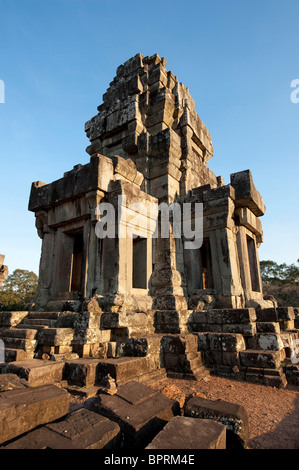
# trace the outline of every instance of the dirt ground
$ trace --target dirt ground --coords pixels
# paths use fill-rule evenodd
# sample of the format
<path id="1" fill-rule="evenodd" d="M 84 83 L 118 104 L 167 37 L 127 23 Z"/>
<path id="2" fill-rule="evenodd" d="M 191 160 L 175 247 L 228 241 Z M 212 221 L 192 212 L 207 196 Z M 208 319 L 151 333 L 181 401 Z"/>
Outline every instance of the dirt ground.
<path id="1" fill-rule="evenodd" d="M 284 389 L 278 389 L 261 385 L 244 382 L 218 377 L 211 376 L 198 382 L 194 381 L 173 379 L 165 379 L 150 385 L 160 391 L 170 398 L 174 398 L 178 400 L 182 406 L 185 399 L 197 394 L 211 400 L 223 400 L 238 404 L 243 405 L 247 411 L 249 418 L 249 438 L 248 449 L 299 449 L 299 387 L 289 385 Z"/>
<path id="2" fill-rule="evenodd" d="M 284 389 L 279 389 L 218 377 L 211 376 L 197 382 L 192 380 L 183 380 L 166 378 L 150 384 L 151 387 L 158 390 L 169 398 L 176 399 L 182 408 L 185 400 L 196 395 L 212 400 L 222 400 L 243 405 L 247 411 L 249 418 L 249 438 L 248 449 L 299 449 L 299 387 L 289 385 Z M 71 402 L 72 411 L 83 406 L 84 399 L 72 395 Z"/>

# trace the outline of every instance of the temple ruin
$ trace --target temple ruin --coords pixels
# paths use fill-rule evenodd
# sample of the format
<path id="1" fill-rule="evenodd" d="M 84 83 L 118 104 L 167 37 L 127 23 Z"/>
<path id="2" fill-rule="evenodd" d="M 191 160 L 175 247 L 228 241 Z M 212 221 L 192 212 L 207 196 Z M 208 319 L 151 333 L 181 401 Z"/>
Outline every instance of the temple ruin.
<path id="1" fill-rule="evenodd" d="M 27 312 L 1 312 L 0 317 L 0 335 L 6 346 L 4 372 L 15 371 L 30 359 L 46 357 L 64 365 L 64 376 L 71 382 L 83 385 L 101 380 L 109 374 L 119 385 L 131 380 L 146 380 L 159 375 L 199 379 L 211 373 L 279 387 L 287 385 L 286 376 L 295 383 L 298 379 L 298 370 L 286 368 L 282 363 L 292 355 L 294 341 L 299 336 L 295 326 L 297 311 L 292 308 L 278 308 L 274 300 L 264 300 L 258 254 L 258 248 L 264 239 L 260 217 L 266 212 L 263 200 L 255 186 L 249 169 L 233 173 L 228 184 L 209 169 L 208 162 L 213 156 L 213 148 L 210 134 L 196 112 L 194 101 L 186 88 L 172 72 L 166 70 L 166 60 L 157 54 L 147 58 L 138 54 L 119 67 L 106 93 L 96 115 L 84 125 L 90 143 L 86 150 L 90 157 L 88 164 L 77 164 L 60 179 L 48 184 L 39 181 L 32 184 L 28 209 L 35 214 L 37 231 L 42 240 L 38 291 Z M 187 203 L 191 208 L 190 225 L 195 224 L 196 205 L 201 205 L 203 212 L 203 242 L 199 248 L 188 249 L 188 236 L 175 237 L 172 211 L 169 210 L 169 237 L 152 237 L 154 230 L 161 231 L 161 212 L 153 219 L 150 210 L 138 211 L 140 202 L 145 209 L 164 203 L 171 209 L 175 203 L 181 210 Z M 98 208 L 104 203 L 114 208 L 115 218 L 111 225 L 116 236 L 100 238 L 96 233 L 102 216 Z M 121 229 L 133 230 L 132 236 L 119 237 Z M 132 221 L 138 216 L 138 234 Z"/>

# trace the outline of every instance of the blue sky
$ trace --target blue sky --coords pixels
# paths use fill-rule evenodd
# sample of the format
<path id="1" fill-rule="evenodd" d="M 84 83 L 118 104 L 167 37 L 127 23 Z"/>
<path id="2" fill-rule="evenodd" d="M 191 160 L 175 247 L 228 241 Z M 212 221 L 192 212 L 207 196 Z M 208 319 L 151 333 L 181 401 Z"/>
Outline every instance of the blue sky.
<path id="1" fill-rule="evenodd" d="M 157 53 L 167 59 L 167 67 L 188 87 L 195 101 L 197 112 L 211 133 L 215 155 L 208 165 L 216 174 L 224 177 L 227 185 L 231 173 L 250 168 L 257 188 L 263 196 L 267 209 L 263 217 L 264 243 L 259 250 L 260 258 L 290 263 L 295 262 L 299 256 L 298 188 L 299 168 L 298 162 L 299 142 L 299 105 L 291 102 L 291 81 L 299 77 L 299 0 L 186 0 L 182 2 L 165 0 L 146 2 L 135 1 L 77 0 L 0 0 L 0 78 L 5 84 L 5 103 L 0 104 L 0 157 L 1 161 L 0 206 L 0 253 L 5 254 L 10 273 L 17 268 L 38 271 L 41 243 L 36 233 L 34 215 L 27 210 L 31 183 L 38 180 L 48 183 L 59 178 L 77 163 L 87 163 L 89 159 L 85 149 L 88 144 L 84 131 L 84 123 L 96 114 L 103 95 L 114 77 L 117 67 L 138 52 L 148 56 Z"/>

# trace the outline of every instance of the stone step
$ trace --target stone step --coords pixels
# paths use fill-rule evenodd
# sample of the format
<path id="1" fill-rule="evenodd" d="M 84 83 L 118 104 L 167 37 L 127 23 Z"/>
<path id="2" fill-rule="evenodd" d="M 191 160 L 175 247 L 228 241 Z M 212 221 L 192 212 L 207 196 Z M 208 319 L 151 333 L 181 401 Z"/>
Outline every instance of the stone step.
<path id="1" fill-rule="evenodd" d="M 14 338 L 18 338 L 32 340 L 36 338 L 36 335 L 37 331 L 33 329 L 15 328 L 6 328 L 1 330 L 0 331 L 0 338 L 6 338 L 4 337 Z"/>
<path id="2" fill-rule="evenodd" d="M 25 328 L 28 326 L 42 326 L 55 327 L 56 321 L 57 320 L 47 319 L 34 319 L 36 318 L 31 319 L 27 317 L 22 321 L 21 326 L 21 327 Z"/>
<path id="3" fill-rule="evenodd" d="M 202 365 L 202 366 L 198 367 L 191 371 L 192 370 L 188 371 L 181 372 L 183 371 L 177 372 L 179 371 L 168 370 L 167 373 L 167 377 L 170 378 L 175 379 L 194 380 L 198 381 L 206 377 L 210 376 L 210 372 L 206 367 Z"/>
<path id="4" fill-rule="evenodd" d="M 98 380 L 100 380 L 109 374 L 116 381 L 117 385 L 121 385 L 131 380 L 135 380 L 136 377 L 140 377 L 151 372 L 155 370 L 151 362 L 148 357 L 121 357 L 119 358 L 115 358 L 103 360 L 99 363 L 98 370 Z"/>
<path id="5" fill-rule="evenodd" d="M 33 339 L 34 340 L 20 338 L 12 337 L 4 337 L 3 340 L 5 347 L 5 348 L 12 349 L 18 349 L 23 350 L 27 352 L 34 352 L 37 342 L 37 341 Z"/>
<path id="6" fill-rule="evenodd" d="M 203 378 L 210 376 L 210 370 L 208 369 L 203 365 L 193 371 L 193 374 L 197 381 L 202 379 Z"/>
<path id="7" fill-rule="evenodd" d="M 280 351 L 274 351 L 258 350 L 248 349 L 239 353 L 241 364 L 246 367 L 266 368 L 271 369 L 279 369 L 281 362 L 281 355 Z"/>
<path id="8" fill-rule="evenodd" d="M 278 388 L 284 388 L 287 384 L 287 380 L 286 376 L 283 372 L 283 368 L 275 369 L 262 369 L 264 368 L 256 369 L 248 367 L 245 375 L 245 379 L 247 382 L 259 384 L 273 387 Z"/>
<path id="9" fill-rule="evenodd" d="M 47 325 L 38 325 L 22 324 L 18 324 L 20 325 L 16 325 L 14 328 L 17 330 L 21 329 L 22 330 L 34 330 L 38 331 L 49 328 Z"/>
<path id="10" fill-rule="evenodd" d="M 188 355 L 186 361 L 189 366 L 191 370 L 193 370 L 197 368 L 202 366 L 203 365 L 202 360 L 201 354 L 198 355 L 198 356 L 192 359 L 189 359 Z"/>
<path id="11" fill-rule="evenodd" d="M 59 363 L 52 361 L 47 361 L 36 359 L 29 358 L 23 357 L 25 358 L 19 358 L 15 361 L 5 365 L 2 368 L 1 373 L 8 374 L 15 374 L 19 377 L 26 380 L 30 387 L 37 387 L 37 386 L 59 382 L 63 379 L 63 373 L 65 365 L 64 363 Z M 21 354 L 25 352 L 20 350 Z"/>
<path id="12" fill-rule="evenodd" d="M 257 333 L 274 333 L 279 334 L 280 332 L 280 327 L 279 322 L 257 322 L 256 325 Z"/>
<path id="13" fill-rule="evenodd" d="M 28 316 L 25 318 L 32 319 L 40 319 L 53 320 L 57 320 L 61 312 L 29 312 Z"/>
<path id="14" fill-rule="evenodd" d="M 9 363 L 17 361 L 21 361 L 34 358 L 33 357 L 33 353 L 30 353 L 25 351 L 21 349 L 16 349 L 6 348 L 5 351 L 5 363 Z"/>
<path id="15" fill-rule="evenodd" d="M 71 328 L 52 328 L 44 328 L 39 330 L 37 335 L 38 341 L 40 345 L 57 346 L 62 346 L 60 345 L 69 346 L 73 340 L 74 334 L 74 330 Z"/>

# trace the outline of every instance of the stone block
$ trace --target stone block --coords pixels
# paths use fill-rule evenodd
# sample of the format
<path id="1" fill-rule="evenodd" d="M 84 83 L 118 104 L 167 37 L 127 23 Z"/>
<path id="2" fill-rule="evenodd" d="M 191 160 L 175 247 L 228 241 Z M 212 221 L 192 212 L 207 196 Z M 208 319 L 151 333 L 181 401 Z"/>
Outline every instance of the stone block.
<path id="1" fill-rule="evenodd" d="M 276 322 L 278 321 L 277 312 L 276 308 L 272 307 L 274 308 L 268 308 L 258 309 L 256 310 L 257 322 Z"/>
<path id="2" fill-rule="evenodd" d="M 256 323 L 257 333 L 271 333 L 280 334 L 280 326 L 278 322 L 258 322 Z"/>
<path id="3" fill-rule="evenodd" d="M 220 423 L 214 421 L 202 419 L 196 419 L 188 417 L 176 416 L 170 420 L 146 448 L 146 450 L 173 449 L 226 449 L 226 427 Z"/>
<path id="4" fill-rule="evenodd" d="M 70 395 L 64 390 L 53 385 L 40 386 L 40 387 L 8 391 L 1 393 L 0 408 L 0 444 L 12 439 L 41 425 L 58 419 L 66 415 L 69 410 Z"/>
<path id="5" fill-rule="evenodd" d="M 80 386 L 89 386 L 94 385 L 97 380 L 98 373 L 101 361 L 98 359 L 87 359 L 79 359 L 69 362 L 65 362 L 64 373 L 64 379 L 68 381 L 69 384 Z"/>
<path id="6" fill-rule="evenodd" d="M 265 212 L 266 208 L 262 198 L 259 192 L 255 188 L 250 170 L 246 170 L 232 174 L 231 175 L 231 184 L 235 190 L 236 206 L 244 207 L 248 207 L 257 217 L 262 216 Z"/>
<path id="7" fill-rule="evenodd" d="M 26 380 L 30 387 L 35 387 L 61 381 L 63 379 L 63 375 L 64 363 L 57 363 L 53 361 L 46 361 L 35 359 L 17 362 L 13 362 L 6 365 L 4 367 L 2 370 L 3 373 L 10 373 L 15 374 L 21 378 Z"/>
<path id="8" fill-rule="evenodd" d="M 98 414 L 85 409 L 80 409 L 72 413 L 66 418 L 57 422 L 49 424 L 31 432 L 9 444 L 4 447 L 6 449 L 98 449 L 117 449 L 120 445 L 120 429 L 117 424 Z"/>
<path id="9" fill-rule="evenodd" d="M 98 380 L 100 380 L 109 374 L 116 381 L 117 385 L 121 385 L 136 378 L 144 375 L 149 373 L 158 368 L 158 366 L 148 357 L 120 357 L 118 358 L 108 359 L 102 360 L 99 365 L 98 372 Z"/>
<path id="10" fill-rule="evenodd" d="M 279 351 L 274 351 L 252 350 L 247 350 L 239 352 L 240 356 L 241 364 L 246 367 L 268 368 L 271 369 L 278 369 L 280 365 L 281 360 L 281 356 Z"/>
<path id="11" fill-rule="evenodd" d="M 250 323 L 246 324 L 231 324 L 223 325 L 222 330 L 225 333 L 233 333 L 240 334 L 247 337 L 251 337 L 255 335 L 256 333 L 256 323 Z"/>
<path id="12" fill-rule="evenodd" d="M 225 333 L 221 334 L 221 341 L 222 351 L 225 352 L 235 352 L 243 350 L 247 349 L 246 348 L 245 341 L 243 335 L 241 334 Z"/>
<path id="13" fill-rule="evenodd" d="M 207 316 L 208 323 L 225 324 L 247 324 L 256 321 L 256 313 L 254 308 L 241 308 L 237 309 L 214 309 L 208 311 Z"/>
<path id="14" fill-rule="evenodd" d="M 19 324 L 28 314 L 29 313 L 25 311 L 17 312 L 19 311 L 16 311 L 12 312 L 0 312 L 0 327 L 7 327 L 5 328 L 13 327 Z"/>
<path id="15" fill-rule="evenodd" d="M 128 383 L 118 388 L 117 394 L 111 396 L 102 394 L 85 402 L 85 408 L 98 413 L 117 423 L 120 427 L 122 431 L 122 437 L 125 449 L 143 448 L 151 442 L 154 437 L 165 425 L 171 419 L 179 413 L 179 405 L 176 401 L 172 400 L 157 392 L 153 396 L 153 389 L 143 384 L 133 381 L 133 383 Z"/>
<path id="16" fill-rule="evenodd" d="M 227 449 L 234 448 L 234 449 L 241 448 L 246 448 L 248 443 L 249 433 L 248 415 L 244 407 L 241 405 L 231 403 L 220 400 L 214 401 L 209 400 L 199 397 L 193 397 L 185 404 L 184 415 L 190 417 L 210 420 L 211 419 L 220 423 L 226 427 L 227 433 Z"/>
<path id="17" fill-rule="evenodd" d="M 256 349 L 267 350 L 280 351 L 284 346 L 279 334 L 271 333 L 260 333 L 255 336 L 256 345 Z"/>
<path id="18" fill-rule="evenodd" d="M 295 315 L 293 307 L 278 307 L 276 308 L 278 321 L 291 321 L 295 319 Z"/>
<path id="19" fill-rule="evenodd" d="M 238 352 L 228 352 L 222 351 L 222 364 L 225 366 L 229 366 L 232 368 L 240 365 L 239 354 Z"/>
<path id="20" fill-rule="evenodd" d="M 38 341 L 40 344 L 52 346 L 68 345 L 72 342 L 74 335 L 74 330 L 71 328 L 45 328 L 38 331 Z"/>

